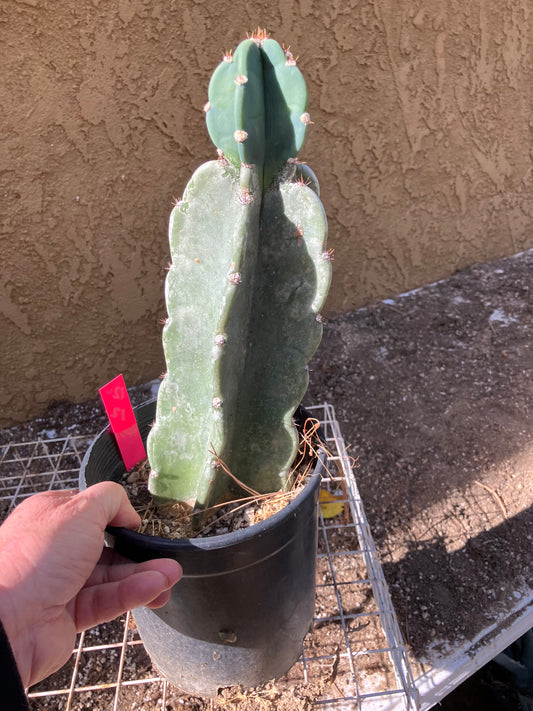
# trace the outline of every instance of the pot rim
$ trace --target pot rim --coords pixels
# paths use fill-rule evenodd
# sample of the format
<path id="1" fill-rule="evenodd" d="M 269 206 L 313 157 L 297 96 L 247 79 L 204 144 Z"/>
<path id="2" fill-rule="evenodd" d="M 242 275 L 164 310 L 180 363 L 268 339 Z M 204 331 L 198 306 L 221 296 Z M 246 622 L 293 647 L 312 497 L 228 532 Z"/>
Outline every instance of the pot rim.
<path id="1" fill-rule="evenodd" d="M 291 516 L 299 507 L 302 499 L 309 495 L 309 489 L 313 490 L 320 485 L 321 475 L 317 470 L 321 464 L 317 458 L 317 464 L 300 492 L 285 506 L 280 510 L 266 519 L 248 527 L 239 530 L 207 537 L 169 539 L 162 537 L 138 532 L 122 527 L 106 526 L 106 532 L 115 537 L 119 537 L 125 542 L 130 542 L 142 549 L 158 549 L 159 552 L 164 551 L 175 554 L 180 551 L 188 550 L 192 548 L 206 550 L 216 550 L 239 545 L 252 538 L 263 534 L 281 524 L 286 518 Z"/>

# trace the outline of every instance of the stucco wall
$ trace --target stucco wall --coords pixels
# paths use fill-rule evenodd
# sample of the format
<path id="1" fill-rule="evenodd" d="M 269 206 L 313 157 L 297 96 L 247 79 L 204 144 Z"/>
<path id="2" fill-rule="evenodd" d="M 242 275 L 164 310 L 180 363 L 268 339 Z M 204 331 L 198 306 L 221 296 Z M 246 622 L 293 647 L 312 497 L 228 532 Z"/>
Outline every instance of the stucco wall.
<path id="1" fill-rule="evenodd" d="M 91 398 L 103 382 L 123 371 L 129 384 L 148 380 L 164 369 L 158 320 L 163 315 L 162 284 L 168 255 L 166 226 L 173 196 L 179 196 L 195 166 L 214 156 L 202 115 L 209 76 L 223 54 L 255 26 L 266 26 L 279 41 L 290 45 L 308 81 L 313 125 L 303 155 L 319 175 L 330 224 L 330 245 L 335 248 L 335 280 L 329 302 L 330 311 L 340 311 L 441 278 L 467 264 L 515 252 L 532 244 L 532 108 L 533 83 L 532 16 L 529 0 L 333 0 L 279 0 L 275 10 L 271 3 L 179 0 L 4 0 L 0 5 L 0 222 L 2 253 L 0 280 L 0 425 L 39 414 L 51 400 Z"/>

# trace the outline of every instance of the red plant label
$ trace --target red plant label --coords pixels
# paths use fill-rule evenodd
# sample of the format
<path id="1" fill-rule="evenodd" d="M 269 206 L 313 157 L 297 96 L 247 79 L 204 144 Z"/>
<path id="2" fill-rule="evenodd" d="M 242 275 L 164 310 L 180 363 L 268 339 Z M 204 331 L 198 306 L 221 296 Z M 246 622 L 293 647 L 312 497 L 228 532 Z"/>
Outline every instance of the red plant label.
<path id="1" fill-rule="evenodd" d="M 100 394 L 113 432 L 127 471 L 146 457 L 146 453 L 122 374 L 121 374 L 99 389 Z"/>

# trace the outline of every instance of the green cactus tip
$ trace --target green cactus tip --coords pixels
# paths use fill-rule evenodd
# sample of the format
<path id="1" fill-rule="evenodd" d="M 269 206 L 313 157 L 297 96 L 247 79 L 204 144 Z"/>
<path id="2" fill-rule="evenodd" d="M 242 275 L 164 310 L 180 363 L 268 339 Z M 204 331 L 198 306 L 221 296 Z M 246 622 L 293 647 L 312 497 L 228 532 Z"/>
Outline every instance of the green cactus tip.
<path id="1" fill-rule="evenodd" d="M 274 176 L 288 159 L 296 157 L 302 146 L 310 119 L 307 109 L 307 89 L 305 81 L 290 50 L 283 48 L 264 31 L 259 29 L 237 47 L 235 53 L 226 53 L 223 60 L 214 72 L 209 87 L 209 100 L 205 107 L 207 126 L 211 138 L 224 157 L 238 167 L 242 164 L 264 166 L 260 182 L 268 188 Z"/>

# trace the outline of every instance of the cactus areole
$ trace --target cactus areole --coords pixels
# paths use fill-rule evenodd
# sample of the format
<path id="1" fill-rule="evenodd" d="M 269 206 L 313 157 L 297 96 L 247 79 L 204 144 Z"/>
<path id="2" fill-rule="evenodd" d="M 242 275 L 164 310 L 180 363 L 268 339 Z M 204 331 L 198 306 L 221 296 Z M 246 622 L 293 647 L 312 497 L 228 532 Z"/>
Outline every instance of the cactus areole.
<path id="1" fill-rule="evenodd" d="M 284 489 L 299 443 L 292 417 L 308 386 L 307 365 L 322 337 L 321 310 L 329 288 L 332 267 L 326 247 L 327 223 L 314 173 L 296 160 L 309 122 L 306 84 L 291 53 L 260 31 L 225 56 L 211 78 L 206 114 L 208 131 L 218 150 L 219 159 L 199 166 L 171 214 L 169 232 L 171 259 L 165 289 L 168 316 L 162 333 L 167 369 L 159 390 L 155 423 L 148 437 L 148 453 L 151 469 L 149 488 L 155 499 L 184 501 L 199 510 L 213 504 L 235 484 L 226 471 L 259 493 Z"/>

